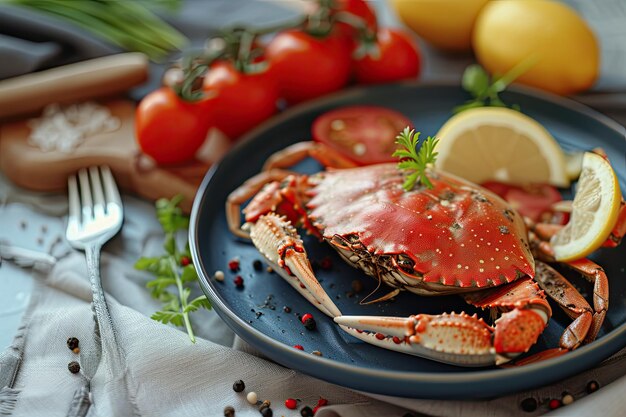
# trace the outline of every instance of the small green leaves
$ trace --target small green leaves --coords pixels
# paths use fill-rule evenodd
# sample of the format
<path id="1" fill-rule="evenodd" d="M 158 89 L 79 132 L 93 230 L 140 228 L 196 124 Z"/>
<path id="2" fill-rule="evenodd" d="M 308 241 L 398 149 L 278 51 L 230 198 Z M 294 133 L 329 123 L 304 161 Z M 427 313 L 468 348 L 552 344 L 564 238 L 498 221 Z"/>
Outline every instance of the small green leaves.
<path id="1" fill-rule="evenodd" d="M 432 190 L 433 186 L 427 175 L 427 170 L 436 160 L 437 154 L 434 150 L 438 142 L 437 138 L 429 136 L 422 144 L 418 153 L 417 148 L 420 132 L 416 132 L 406 127 L 396 138 L 396 144 L 402 146 L 394 152 L 392 156 L 402 159 L 398 164 L 398 169 L 410 172 L 406 178 L 403 187 L 406 191 L 411 191 L 417 182 Z"/>
<path id="2" fill-rule="evenodd" d="M 202 309 L 210 310 L 212 306 L 204 294 L 188 302 L 192 289 L 186 285 L 196 282 L 198 278 L 197 272 L 193 264 L 189 263 L 190 256 L 188 242 L 182 251 L 178 250 L 177 239 L 181 234 L 185 234 L 189 224 L 189 220 L 183 213 L 179 206 L 182 199 L 180 195 L 170 200 L 162 199 L 156 202 L 157 217 L 165 232 L 164 245 L 165 254 L 157 257 L 142 257 L 135 264 L 135 269 L 149 271 L 157 277 L 150 281 L 145 286 L 151 290 L 152 296 L 163 304 L 161 310 L 154 313 L 151 318 L 164 324 L 170 323 L 177 326 L 186 327 L 191 341 L 195 343 L 195 338 L 189 317 L 189 313 Z M 170 288 L 175 288 L 178 294 L 170 292 Z"/>
<path id="3" fill-rule="evenodd" d="M 507 86 L 528 69 L 535 62 L 531 60 L 527 60 L 512 69 L 502 77 L 491 79 L 489 75 L 480 65 L 474 64 L 467 67 L 464 71 L 461 84 L 463 88 L 474 97 L 465 103 L 454 108 L 452 112 L 456 113 L 473 108 L 487 106 L 508 107 L 499 97 L 499 93 L 505 90 Z M 519 111 L 519 106 L 512 104 L 511 108 Z"/>

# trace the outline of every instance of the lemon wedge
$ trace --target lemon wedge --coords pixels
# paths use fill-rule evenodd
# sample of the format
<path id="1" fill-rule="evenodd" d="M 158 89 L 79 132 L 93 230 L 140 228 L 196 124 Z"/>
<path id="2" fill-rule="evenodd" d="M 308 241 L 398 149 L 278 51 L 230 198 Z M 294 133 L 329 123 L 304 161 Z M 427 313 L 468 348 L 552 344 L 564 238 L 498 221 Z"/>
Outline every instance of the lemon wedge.
<path id="1" fill-rule="evenodd" d="M 437 168 L 462 177 L 479 184 L 489 180 L 494 180 L 519 185 L 534 183 L 547 183 L 564 188 L 570 183 L 563 151 L 548 131 L 534 119 L 512 109 L 495 107 L 481 107 L 464 111 L 450 118 L 441 128 L 437 134 L 439 143 L 436 149 L 438 153 Z"/>
<path id="2" fill-rule="evenodd" d="M 554 250 L 556 260 L 565 262 L 583 258 L 601 246 L 606 240 L 617 222 L 621 199 L 621 192 L 617 178 L 609 162 L 598 154 L 586 152 L 583 157 L 581 173 L 572 205 L 571 217 L 567 225 L 551 238 L 550 242 Z"/>

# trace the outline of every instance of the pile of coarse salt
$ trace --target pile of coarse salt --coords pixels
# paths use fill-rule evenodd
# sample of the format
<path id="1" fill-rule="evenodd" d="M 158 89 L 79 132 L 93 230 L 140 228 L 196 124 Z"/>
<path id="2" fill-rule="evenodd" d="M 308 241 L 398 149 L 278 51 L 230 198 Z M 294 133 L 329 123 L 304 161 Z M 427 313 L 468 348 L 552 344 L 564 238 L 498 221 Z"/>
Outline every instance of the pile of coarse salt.
<path id="1" fill-rule="evenodd" d="M 31 133 L 28 140 L 30 144 L 38 147 L 43 151 L 47 152 L 55 150 L 66 153 L 70 153 L 88 137 L 98 133 L 102 133 L 114 131 L 120 127 L 120 122 L 119 118 L 112 116 L 108 108 L 93 102 L 86 102 L 63 107 L 57 104 L 51 104 L 45 107 L 40 118 L 30 120 L 28 124 L 31 129 Z"/>

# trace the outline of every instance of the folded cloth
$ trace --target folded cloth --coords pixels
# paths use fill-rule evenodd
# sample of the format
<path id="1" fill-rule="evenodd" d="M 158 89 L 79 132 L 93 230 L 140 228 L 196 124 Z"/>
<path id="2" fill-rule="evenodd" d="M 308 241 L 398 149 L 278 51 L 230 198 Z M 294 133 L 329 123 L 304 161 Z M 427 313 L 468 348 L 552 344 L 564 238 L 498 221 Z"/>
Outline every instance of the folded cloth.
<path id="1" fill-rule="evenodd" d="M 0 355 L 0 415 L 25 416 L 171 416 L 222 415 L 225 406 L 234 406 L 237 416 L 258 416 L 260 412 L 246 401 L 245 393 L 255 391 L 260 399 L 271 401 L 275 416 L 298 416 L 300 412 L 285 408 L 284 399 L 297 397 L 300 406 L 314 406 L 320 397 L 327 398 L 329 405 L 318 410 L 317 417 L 407 416 L 538 416 L 548 412 L 550 399 L 562 399 L 565 392 L 573 396 L 574 403 L 556 411 L 555 415 L 589 416 L 599 410 L 607 417 L 622 415 L 626 400 L 622 393 L 626 386 L 626 351 L 622 351 L 596 368 L 550 386 L 486 401 L 419 400 L 375 395 L 357 392 L 304 375 L 257 356 L 256 350 L 237 339 L 213 311 L 198 311 L 192 318 L 199 341 L 193 345 L 184 332 L 151 320 L 148 316 L 160 307 L 151 297 L 144 284 L 152 277 L 133 268 L 134 261 L 141 255 L 150 256 L 161 250 L 163 238 L 151 204 L 125 195 L 125 224 L 121 232 L 104 250 L 101 263 L 102 279 L 113 321 L 124 357 L 121 369 L 112 369 L 104 352 L 103 361 L 91 381 L 86 381 L 84 370 L 93 368 L 94 339 L 90 289 L 83 254 L 69 251 L 50 272 L 45 275 L 33 272 L 37 278 L 31 300 L 13 345 Z M 6 201 L 0 220 L 0 226 L 19 222 L 21 218 L 45 220 L 50 234 L 62 232 L 66 207 L 65 198 L 27 193 L 9 187 L 0 176 L 1 201 Z M 79 338 L 80 354 L 74 353 L 65 345 L 69 337 Z M 91 387 L 91 405 L 79 402 L 86 385 Z M 246 392 L 233 392 L 232 385 L 238 378 L 246 382 Z M 77 361 L 82 371 L 74 375 L 68 370 L 68 363 Z M 535 411 L 523 411 L 522 402 L 536 402 Z M 590 382 L 600 387 L 596 394 L 586 395 Z"/>

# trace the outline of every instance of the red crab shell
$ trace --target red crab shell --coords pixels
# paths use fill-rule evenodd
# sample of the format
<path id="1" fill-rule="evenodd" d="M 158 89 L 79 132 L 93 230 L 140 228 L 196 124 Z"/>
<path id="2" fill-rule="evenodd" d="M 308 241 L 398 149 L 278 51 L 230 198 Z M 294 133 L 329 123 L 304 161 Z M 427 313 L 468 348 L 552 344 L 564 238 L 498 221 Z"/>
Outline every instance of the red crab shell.
<path id="1" fill-rule="evenodd" d="M 499 285 L 516 279 L 524 275 L 534 276 L 534 261 L 529 249 L 524 221 L 501 198 L 487 190 L 462 179 L 443 172 L 433 172 L 429 177 L 435 188 L 416 187 L 407 193 L 402 187 L 404 177 L 395 164 L 382 164 L 357 168 L 324 171 L 309 178 L 309 220 L 329 242 L 335 236 L 346 237 L 356 234 L 370 253 L 377 255 L 405 254 L 416 263 L 413 267 L 421 276 L 423 281 L 458 287 L 482 287 Z"/>

